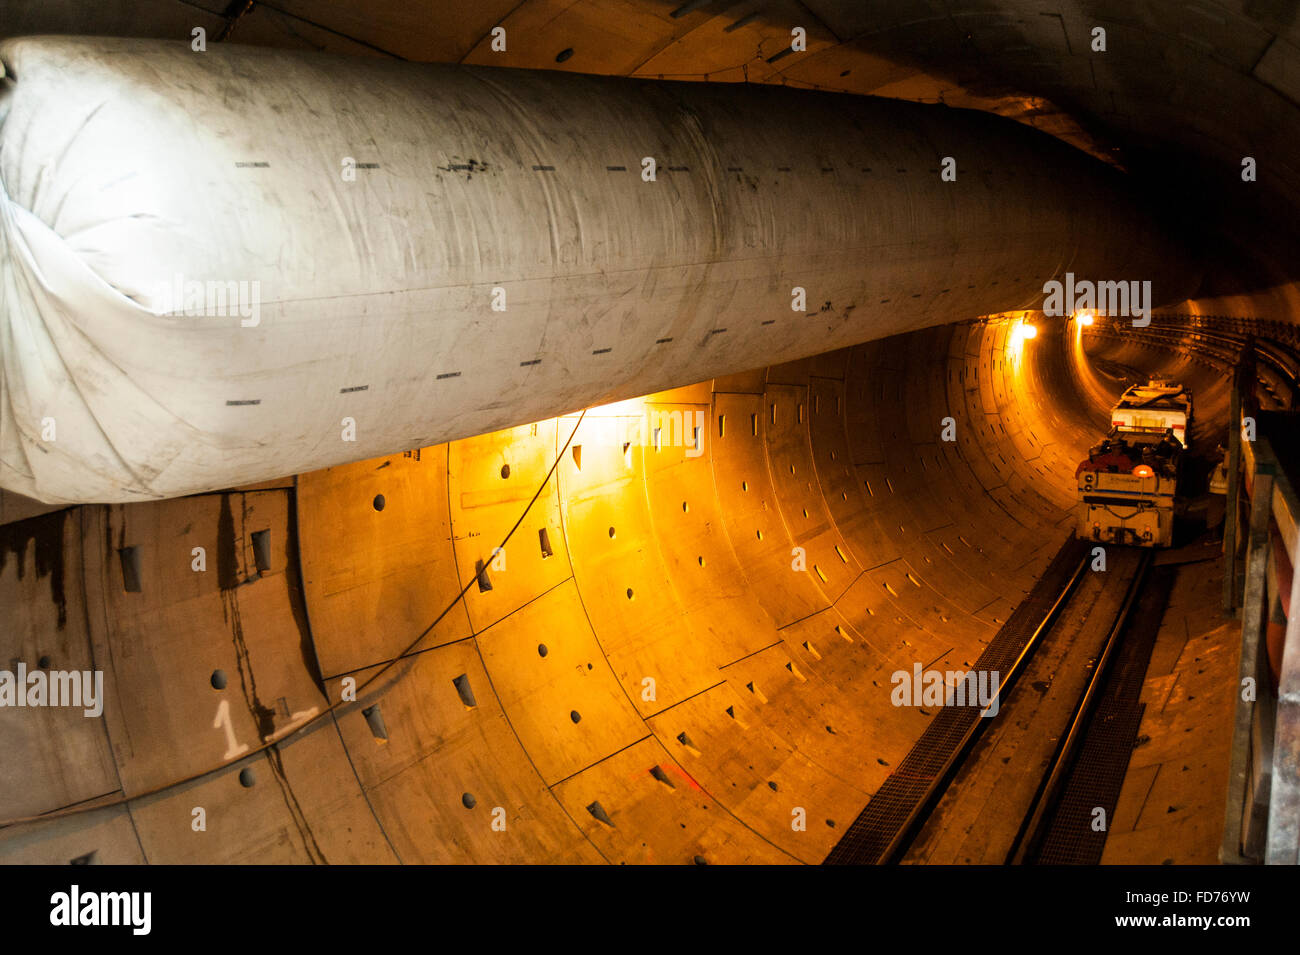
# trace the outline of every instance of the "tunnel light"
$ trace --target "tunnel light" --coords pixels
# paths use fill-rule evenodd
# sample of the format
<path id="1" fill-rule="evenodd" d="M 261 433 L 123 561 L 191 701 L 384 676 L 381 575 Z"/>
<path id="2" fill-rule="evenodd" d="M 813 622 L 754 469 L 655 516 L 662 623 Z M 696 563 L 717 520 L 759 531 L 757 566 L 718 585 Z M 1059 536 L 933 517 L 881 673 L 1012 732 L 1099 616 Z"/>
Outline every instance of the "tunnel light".
<path id="1" fill-rule="evenodd" d="M 1030 323 L 1022 320 L 1016 323 L 1011 330 L 1011 343 L 1013 347 L 1018 347 L 1025 341 L 1035 338 L 1038 332 L 1037 327 Z"/>
<path id="2" fill-rule="evenodd" d="M 1035 325 L 1026 320 L 1028 316 L 1023 316 L 1013 321 L 1007 335 L 1006 344 L 1006 353 L 1009 360 L 1018 361 L 1021 355 L 1026 341 L 1037 336 L 1038 331 Z"/>
<path id="3" fill-rule="evenodd" d="M 1075 315 L 1075 319 L 1080 326 L 1090 326 L 1094 324 L 1095 319 L 1093 314 L 1089 311 L 1084 310 Z"/>
<path id="4" fill-rule="evenodd" d="M 1144 464 L 1140 464 L 1132 469 L 1132 474 L 1140 478 L 1149 478 L 1154 476 L 1154 470 L 1148 465 Z"/>

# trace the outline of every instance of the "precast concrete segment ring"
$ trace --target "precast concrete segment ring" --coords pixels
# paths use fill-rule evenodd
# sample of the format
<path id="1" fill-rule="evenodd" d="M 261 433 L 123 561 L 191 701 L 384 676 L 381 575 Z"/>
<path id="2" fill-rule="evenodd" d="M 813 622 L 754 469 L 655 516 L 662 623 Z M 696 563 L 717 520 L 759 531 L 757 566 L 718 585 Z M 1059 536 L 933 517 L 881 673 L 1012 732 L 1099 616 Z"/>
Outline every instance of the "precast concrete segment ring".
<path id="1" fill-rule="evenodd" d="M 181 786 L 229 768 L 277 746 L 346 706 L 361 706 L 360 701 L 340 698 L 301 722 L 291 725 L 278 734 L 218 765 L 131 795 L 124 794 L 107 799 L 94 799 L 38 815 L 0 820 L 0 831 L 12 826 L 45 821 L 125 805 Z M 416 637 L 408 646 L 391 659 L 382 662 L 370 677 L 356 687 L 357 694 L 378 680 L 398 663 L 414 655 L 415 649 L 464 598 L 477 581 L 472 576 L 458 594 Z M 558 452 L 545 477 L 501 542 L 489 555 L 505 548 L 551 480 L 586 416 L 585 408 L 579 415 L 565 444 Z"/>

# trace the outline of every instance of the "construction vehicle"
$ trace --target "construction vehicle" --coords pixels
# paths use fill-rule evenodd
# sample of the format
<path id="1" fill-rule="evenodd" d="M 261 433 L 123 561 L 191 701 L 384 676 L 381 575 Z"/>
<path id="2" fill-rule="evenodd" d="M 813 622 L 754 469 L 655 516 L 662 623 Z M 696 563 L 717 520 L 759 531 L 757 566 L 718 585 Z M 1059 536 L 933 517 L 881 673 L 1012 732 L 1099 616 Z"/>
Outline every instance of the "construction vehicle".
<path id="1" fill-rule="evenodd" d="M 1183 386 L 1155 377 L 1146 384 L 1128 388 L 1112 411 L 1110 431 L 1076 470 L 1077 498 L 1077 536 L 1086 540 L 1146 547 L 1166 547 L 1173 543 L 1175 514 L 1178 503 L 1180 468 L 1192 417 L 1192 396 Z"/>

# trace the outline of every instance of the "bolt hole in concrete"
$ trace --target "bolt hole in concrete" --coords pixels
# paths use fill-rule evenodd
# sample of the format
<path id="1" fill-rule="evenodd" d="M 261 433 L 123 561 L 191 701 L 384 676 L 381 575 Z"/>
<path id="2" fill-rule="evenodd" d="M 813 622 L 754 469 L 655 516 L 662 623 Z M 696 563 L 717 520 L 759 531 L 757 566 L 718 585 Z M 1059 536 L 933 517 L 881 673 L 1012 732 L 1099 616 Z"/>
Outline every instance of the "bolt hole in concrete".
<path id="1" fill-rule="evenodd" d="M 608 535 L 612 540 L 616 535 L 616 530 L 612 525 L 608 530 Z"/>
<path id="2" fill-rule="evenodd" d="M 372 504 L 375 511 L 382 511 L 385 507 L 386 503 L 384 495 L 380 494 L 373 498 Z"/>
<path id="3" fill-rule="evenodd" d="M 467 674 L 461 674 L 452 681 L 463 704 L 467 707 L 476 707 L 476 699 L 474 694 Z"/>
<path id="4" fill-rule="evenodd" d="M 239 778 L 240 784 L 245 788 L 250 788 L 256 784 L 256 776 L 252 768 L 248 767 L 240 771 Z"/>
<path id="5" fill-rule="evenodd" d="M 468 809 L 473 809 L 476 805 L 476 797 L 469 793 L 464 793 L 461 800 L 464 807 Z"/>
<path id="6" fill-rule="evenodd" d="M 547 646 L 544 644 L 539 644 L 537 650 L 540 657 L 546 657 L 549 651 Z"/>
<path id="7" fill-rule="evenodd" d="M 688 503 L 684 501 L 682 504 L 682 511 L 685 513 L 689 511 Z"/>
<path id="8" fill-rule="evenodd" d="M 580 723 L 581 717 L 579 712 L 575 710 L 570 712 L 570 718 L 574 724 Z"/>
<path id="9" fill-rule="evenodd" d="M 126 592 L 140 592 L 142 576 L 140 551 L 138 547 L 131 546 L 120 548 L 118 552 L 123 576 L 123 587 Z"/>
<path id="10" fill-rule="evenodd" d="M 271 567 L 271 552 L 270 529 L 252 532 L 251 541 L 253 549 L 255 566 L 258 573 L 263 574 L 269 572 Z"/>
<path id="11" fill-rule="evenodd" d="M 222 690 L 226 688 L 227 684 L 227 676 L 223 670 L 218 669 L 213 671 L 210 680 L 211 686 L 217 690 Z"/>
<path id="12" fill-rule="evenodd" d="M 574 50 L 571 48 L 566 48 L 556 55 L 555 62 L 562 63 L 571 58 L 574 54 Z"/>
<path id="13" fill-rule="evenodd" d="M 697 560 L 700 567 L 705 567 L 705 558 L 702 556 L 698 556 Z"/>
<path id="14" fill-rule="evenodd" d="M 634 592 L 632 588 L 627 588 L 626 593 L 627 599 L 631 600 L 634 596 Z"/>
<path id="15" fill-rule="evenodd" d="M 388 740 L 386 725 L 379 704 L 375 704 L 362 710 L 362 715 L 366 720 L 374 738 L 381 743 Z"/>
<path id="16" fill-rule="evenodd" d="M 500 475 L 502 479 L 509 479 L 511 471 L 509 464 L 503 464 L 500 470 Z"/>
<path id="17" fill-rule="evenodd" d="M 42 669 L 47 669 L 51 667 L 52 663 L 51 657 L 47 655 L 42 655 L 38 661 L 38 667 Z"/>

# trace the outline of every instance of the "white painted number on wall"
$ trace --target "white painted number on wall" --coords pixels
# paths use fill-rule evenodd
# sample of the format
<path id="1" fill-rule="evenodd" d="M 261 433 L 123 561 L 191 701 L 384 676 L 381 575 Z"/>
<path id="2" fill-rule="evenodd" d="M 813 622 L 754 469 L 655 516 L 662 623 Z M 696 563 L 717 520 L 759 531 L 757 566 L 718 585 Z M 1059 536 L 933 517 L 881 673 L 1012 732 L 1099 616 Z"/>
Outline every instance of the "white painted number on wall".
<path id="1" fill-rule="evenodd" d="M 247 752 L 249 748 L 247 744 L 239 744 L 236 738 L 230 716 L 230 705 L 228 700 L 224 699 L 219 704 L 213 724 L 213 729 L 224 729 L 226 735 L 227 749 L 223 757 L 226 761 L 233 759 Z"/>

